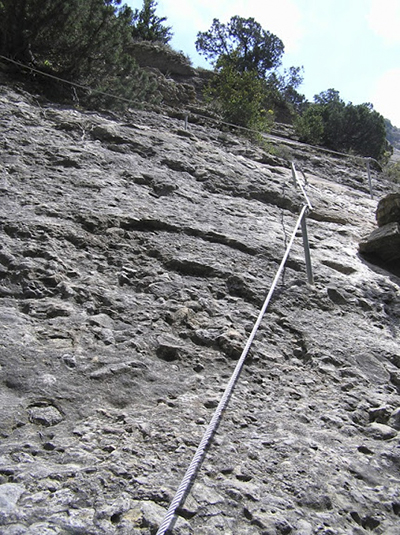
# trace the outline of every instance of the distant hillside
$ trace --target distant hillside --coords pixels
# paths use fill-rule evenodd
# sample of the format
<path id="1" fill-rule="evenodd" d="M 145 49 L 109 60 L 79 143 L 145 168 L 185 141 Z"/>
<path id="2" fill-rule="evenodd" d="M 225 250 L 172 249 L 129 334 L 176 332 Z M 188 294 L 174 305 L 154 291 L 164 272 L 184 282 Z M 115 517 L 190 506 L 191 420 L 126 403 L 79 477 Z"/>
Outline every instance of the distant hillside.
<path id="1" fill-rule="evenodd" d="M 400 150 L 400 129 L 395 126 L 393 126 L 389 120 L 385 119 L 386 130 L 387 134 L 387 138 L 394 148 Z"/>

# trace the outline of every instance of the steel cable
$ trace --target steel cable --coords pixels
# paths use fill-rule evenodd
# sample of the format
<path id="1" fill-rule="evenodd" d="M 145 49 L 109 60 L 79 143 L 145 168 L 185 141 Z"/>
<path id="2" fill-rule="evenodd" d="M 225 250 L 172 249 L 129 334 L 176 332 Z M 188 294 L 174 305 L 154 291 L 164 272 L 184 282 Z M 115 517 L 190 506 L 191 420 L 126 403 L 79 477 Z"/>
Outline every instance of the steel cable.
<path id="1" fill-rule="evenodd" d="M 308 211 L 308 205 L 304 205 L 293 231 L 290 240 L 269 291 L 240 358 L 237 363 L 233 373 L 210 422 L 197 449 L 177 491 L 158 530 L 156 535 L 165 535 L 174 525 L 176 521 L 176 514 L 177 510 L 184 502 L 189 492 L 206 453 L 206 452 L 217 429 L 222 415 L 228 403 L 245 361 L 253 341 L 276 287 L 280 276 L 283 270 L 295 238 L 303 219 Z"/>
<path id="2" fill-rule="evenodd" d="M 0 59 L 9 62 L 46 77 L 48 77 L 81 89 L 119 100 L 131 104 L 139 104 L 145 106 L 146 102 L 133 99 L 128 99 L 120 96 L 94 89 L 88 86 L 75 82 L 70 81 L 49 73 L 40 70 L 32 66 L 26 65 L 20 62 L 7 57 L 0 54 Z M 320 146 L 315 146 L 299 141 L 297 143 L 328 153 L 347 157 L 347 158 L 365 161 L 375 161 L 381 168 L 381 164 L 375 159 L 370 157 L 366 157 L 343 153 L 325 148 Z M 215 118 L 195 112 L 196 113 L 191 112 L 194 116 L 204 119 L 218 122 L 220 124 L 235 128 L 235 129 L 249 132 L 255 134 L 260 134 L 259 131 L 231 123 L 226 122 L 220 119 Z M 276 136 L 263 132 L 264 136 L 272 139 Z"/>
<path id="3" fill-rule="evenodd" d="M 91 87 L 75 82 L 70 81 L 52 74 L 44 72 L 32 66 L 26 65 L 20 62 L 7 57 L 0 54 L 0 59 L 4 60 L 23 68 L 41 75 L 61 82 L 69 85 L 74 88 L 76 87 L 84 90 L 89 92 L 98 94 L 119 100 L 129 104 L 143 104 L 143 102 L 132 99 L 125 98 L 114 94 L 91 88 Z"/>
<path id="4" fill-rule="evenodd" d="M 309 210 L 312 210 L 313 208 L 305 190 L 303 185 L 299 179 L 298 177 L 296 168 L 294 162 L 291 163 L 291 164 L 293 176 L 296 184 L 298 185 L 307 204 Z"/>

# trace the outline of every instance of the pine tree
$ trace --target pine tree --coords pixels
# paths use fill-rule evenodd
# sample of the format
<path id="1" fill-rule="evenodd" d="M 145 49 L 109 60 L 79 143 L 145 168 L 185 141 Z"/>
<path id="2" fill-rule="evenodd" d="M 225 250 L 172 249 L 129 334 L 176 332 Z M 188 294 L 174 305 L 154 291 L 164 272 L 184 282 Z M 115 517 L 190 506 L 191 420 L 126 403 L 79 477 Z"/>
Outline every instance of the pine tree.
<path id="1" fill-rule="evenodd" d="M 141 11 L 136 9 L 133 16 L 132 36 L 136 39 L 147 41 L 159 42 L 166 44 L 171 40 L 172 36 L 171 27 L 162 25 L 166 21 L 166 17 L 158 17 L 156 14 L 157 3 L 153 0 L 144 0 Z"/>
<path id="2" fill-rule="evenodd" d="M 114 104 L 118 102 L 100 95 L 99 91 L 108 92 L 136 101 L 149 100 L 155 93 L 155 87 L 145 72 L 140 69 L 128 51 L 131 40 L 133 12 L 128 6 L 120 7 L 121 0 L 2 0 L 0 7 L 0 54 L 73 82 L 89 86 L 95 91 L 89 93 L 78 90 L 80 101 L 95 105 Z M 49 83 L 48 78 L 45 86 L 58 93 L 66 92 L 65 86 L 62 92 L 60 83 Z"/>
<path id="3" fill-rule="evenodd" d="M 275 35 L 263 29 L 260 24 L 252 18 L 245 19 L 234 15 L 227 24 L 221 23 L 218 19 L 214 19 L 211 28 L 206 32 L 198 32 L 196 43 L 197 51 L 202 54 L 217 67 L 223 62 L 224 67 L 229 61 L 238 72 L 253 71 L 261 78 L 264 78 L 269 70 L 280 65 L 284 49 L 283 42 Z"/>
<path id="4" fill-rule="evenodd" d="M 351 102 L 347 104 L 340 98 L 339 92 L 332 88 L 315 96 L 313 104 L 308 104 L 302 116 L 298 118 L 295 124 L 298 133 L 302 141 L 319 144 L 336 151 L 345 152 L 353 152 L 360 155 L 377 159 L 384 159 L 390 150 L 390 146 L 386 139 L 385 120 L 369 103 L 354 105 Z"/>

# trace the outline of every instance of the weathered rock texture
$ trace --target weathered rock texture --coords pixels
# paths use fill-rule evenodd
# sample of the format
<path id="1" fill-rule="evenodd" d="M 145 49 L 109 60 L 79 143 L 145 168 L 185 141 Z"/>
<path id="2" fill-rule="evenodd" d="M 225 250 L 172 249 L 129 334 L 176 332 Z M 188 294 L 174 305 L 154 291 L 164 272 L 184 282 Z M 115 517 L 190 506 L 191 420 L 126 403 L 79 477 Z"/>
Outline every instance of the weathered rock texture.
<path id="1" fill-rule="evenodd" d="M 295 534 L 299 535 L 398 534 L 400 509 L 400 419 L 399 278 L 358 257 L 358 240 L 373 230 L 376 202 L 369 198 L 364 166 L 275 137 L 264 150 L 236 136 L 196 125 L 184 131 L 182 122 L 156 113 L 132 112 L 122 119 L 48 104 L 15 87 L 1 85 L 1 116 L 0 307 L 1 343 L 0 358 L 1 434 L 0 457 L 0 533 L 9 535 L 80 534 L 154 534 L 183 475 L 240 354 L 274 276 L 303 201 L 292 183 L 289 161 L 293 157 L 307 178 L 307 190 L 314 208 L 307 221 L 316 286 L 306 285 L 301 239 L 298 235 L 282 280 L 262 324 L 230 404 L 174 530 L 175 534 Z M 391 186 L 376 180 L 374 184 L 378 196 L 389 193 Z"/>
<path id="2" fill-rule="evenodd" d="M 212 72 L 204 69 L 196 69 L 192 67 L 189 59 L 181 52 L 175 51 L 168 45 L 146 41 L 135 41 L 131 46 L 129 51 L 141 67 L 156 77 L 158 88 L 163 100 L 163 104 L 177 108 L 192 106 L 198 104 L 198 99 L 202 100 L 203 90 L 205 86 L 212 76 Z"/>
<path id="3" fill-rule="evenodd" d="M 386 196 L 379 201 L 376 213 L 376 217 L 379 228 L 380 227 L 393 222 L 400 223 L 400 193 L 393 193 Z"/>

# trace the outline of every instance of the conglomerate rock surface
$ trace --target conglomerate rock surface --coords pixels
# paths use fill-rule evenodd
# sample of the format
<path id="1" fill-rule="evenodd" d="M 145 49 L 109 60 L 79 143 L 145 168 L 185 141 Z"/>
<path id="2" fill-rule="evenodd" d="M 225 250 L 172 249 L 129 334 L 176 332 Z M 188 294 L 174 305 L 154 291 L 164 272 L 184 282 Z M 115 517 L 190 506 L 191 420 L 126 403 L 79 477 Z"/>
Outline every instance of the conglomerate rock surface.
<path id="1" fill-rule="evenodd" d="M 1 127 L 0 224 L 0 399 L 0 533 L 12 535 L 86 534 L 155 534 L 218 402 L 263 303 L 304 201 L 292 182 L 290 159 L 304 172 L 313 209 L 307 218 L 315 285 L 307 284 L 300 232 L 297 237 L 286 268 L 257 335 L 226 413 L 173 531 L 177 534 L 295 534 L 299 535 L 398 534 L 400 523 L 400 417 L 399 278 L 361 259 L 357 242 L 375 228 L 376 199 L 370 200 L 363 165 L 274 137 L 263 149 L 233 134 L 194 124 L 184 131 L 182 122 L 161 114 L 133 111 L 121 118 L 86 112 L 42 102 L 17 87 L 0 86 Z M 393 186 L 373 178 L 377 198 L 393 191 Z"/>

